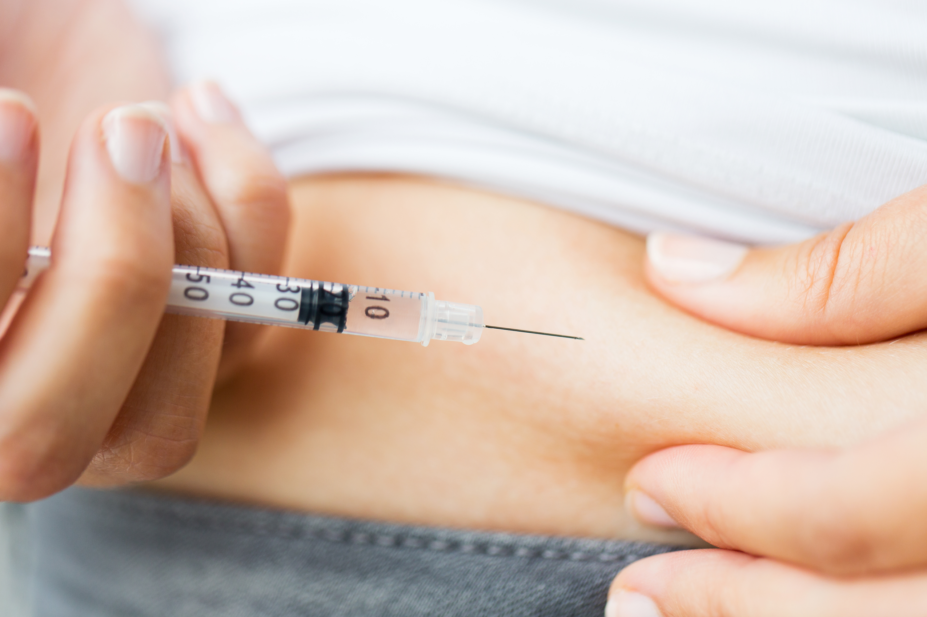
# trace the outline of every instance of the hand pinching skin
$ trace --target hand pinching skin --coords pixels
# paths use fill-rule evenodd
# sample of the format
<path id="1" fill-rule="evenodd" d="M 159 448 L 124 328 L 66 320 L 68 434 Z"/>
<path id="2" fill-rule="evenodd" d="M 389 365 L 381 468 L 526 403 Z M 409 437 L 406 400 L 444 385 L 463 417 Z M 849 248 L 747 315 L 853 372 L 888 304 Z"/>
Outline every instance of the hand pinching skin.
<path id="1" fill-rule="evenodd" d="M 638 520 L 650 526 L 685 528 L 720 548 L 657 556 L 631 565 L 614 581 L 607 617 L 868 617 L 872 616 L 913 617 L 927 614 L 927 466 L 927 422 L 922 418 L 851 448 L 755 452 L 710 445 L 679 446 L 652 454 L 636 464 L 627 477 L 627 503 Z M 891 201 L 859 221 L 793 246 L 758 250 L 700 238 L 658 234 L 649 238 L 647 275 L 652 286 L 673 302 L 711 322 L 759 337 L 800 344 L 847 345 L 871 343 L 902 336 L 914 345 L 923 344 L 927 325 L 927 284 L 923 275 L 927 254 L 922 239 L 927 228 L 927 188 L 923 187 Z M 901 392 L 916 392 L 918 382 L 900 383 Z M 877 410 L 886 401 L 873 400 L 866 403 Z"/>

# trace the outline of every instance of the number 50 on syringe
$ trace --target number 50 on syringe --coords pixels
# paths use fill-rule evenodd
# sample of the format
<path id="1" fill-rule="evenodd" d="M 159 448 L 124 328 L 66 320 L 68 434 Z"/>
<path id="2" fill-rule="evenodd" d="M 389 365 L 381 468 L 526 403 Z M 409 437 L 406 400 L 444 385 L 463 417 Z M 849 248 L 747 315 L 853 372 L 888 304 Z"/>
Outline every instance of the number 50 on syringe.
<path id="1" fill-rule="evenodd" d="M 212 318 L 423 343 L 426 347 L 431 340 L 456 341 L 471 345 L 479 341 L 484 328 L 520 332 L 580 340 L 576 337 L 484 325 L 482 309 L 478 306 L 436 300 L 433 293 L 410 292 L 192 266 L 177 265 L 173 269 L 173 276 L 166 312 Z M 29 248 L 25 271 L 19 285 L 19 289 L 28 289 L 39 274 L 51 265 L 51 252 L 47 247 Z"/>

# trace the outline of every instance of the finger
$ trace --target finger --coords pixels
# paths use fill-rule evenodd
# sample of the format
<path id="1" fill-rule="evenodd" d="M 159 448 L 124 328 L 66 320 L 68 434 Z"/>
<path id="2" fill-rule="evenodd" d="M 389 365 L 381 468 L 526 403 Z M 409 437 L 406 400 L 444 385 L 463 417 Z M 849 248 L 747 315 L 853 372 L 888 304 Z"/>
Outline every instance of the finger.
<path id="1" fill-rule="evenodd" d="M 839 574 L 898 570 L 927 564 L 927 528 L 923 524 L 923 513 L 927 511 L 927 449 L 923 448 L 927 430 L 923 426 L 905 429 L 858 448 L 842 452 L 766 452 L 750 454 L 718 446 L 682 446 L 661 451 L 642 459 L 630 472 L 627 480 L 629 508 L 641 522 L 662 526 L 680 525 L 714 545 L 809 566 L 822 571 Z"/>
<path id="2" fill-rule="evenodd" d="M 653 234 L 648 240 L 647 279 L 657 291 L 683 308 L 707 320 L 746 334 L 790 343 L 824 345 L 870 343 L 927 328 L 927 277 L 922 276 L 927 263 L 927 245 L 921 241 L 927 230 L 927 187 L 922 187 L 892 201 L 856 223 L 843 225 L 828 233 L 791 246 L 747 251 L 745 247 L 704 239 L 668 234 Z"/>
<path id="3" fill-rule="evenodd" d="M 179 132 L 187 145 L 207 190 L 215 203 L 228 236 L 232 268 L 264 273 L 276 273 L 281 265 L 290 213 L 285 180 L 279 172 L 268 152 L 246 127 L 238 111 L 215 84 L 202 82 L 180 92 L 173 103 Z"/>
<path id="4" fill-rule="evenodd" d="M 62 209 L 52 248 L 53 264 L 35 284 L 0 344 L 0 499 L 29 500 L 43 497 L 72 483 L 85 468 L 100 445 L 141 366 L 163 312 L 170 284 L 173 252 L 170 212 L 170 170 L 165 130 L 160 120 L 148 111 L 133 106 L 95 113 L 80 129 L 73 145 Z"/>
<path id="5" fill-rule="evenodd" d="M 116 419 L 91 464 L 80 480 L 82 485 L 105 486 L 159 479 L 179 470 L 193 457 L 204 428 L 221 353 L 225 321 L 165 314 L 140 372 Z M 228 250 L 221 222 L 189 159 L 184 156 L 175 132 L 170 108 L 162 103 L 145 103 L 144 107 L 159 115 L 165 123 L 171 136 L 172 160 L 171 184 L 175 262 L 217 268 L 228 268 Z"/>
<path id="6" fill-rule="evenodd" d="M 611 617 L 911 617 L 927 614 L 927 576 L 920 573 L 868 579 L 835 579 L 770 560 L 724 550 L 693 550 L 654 556 L 630 565 L 613 582 L 605 615 Z"/>
<path id="7" fill-rule="evenodd" d="M 31 209 L 35 183 L 38 153 L 37 115 L 32 101 L 21 92 L 0 88 L 0 228 L 2 235 L 0 239 L 0 311 L 5 305 L 22 274 L 28 247 Z"/>
<path id="8" fill-rule="evenodd" d="M 290 214 L 286 183 L 266 149 L 249 131 L 236 108 L 215 84 L 203 81 L 181 92 L 175 97 L 174 106 L 179 132 L 189 149 L 203 182 L 217 209 L 228 239 L 231 269 L 275 275 L 279 270 L 284 254 Z M 236 323 L 227 325 L 224 367 L 236 362 L 259 331 L 258 326 Z"/>

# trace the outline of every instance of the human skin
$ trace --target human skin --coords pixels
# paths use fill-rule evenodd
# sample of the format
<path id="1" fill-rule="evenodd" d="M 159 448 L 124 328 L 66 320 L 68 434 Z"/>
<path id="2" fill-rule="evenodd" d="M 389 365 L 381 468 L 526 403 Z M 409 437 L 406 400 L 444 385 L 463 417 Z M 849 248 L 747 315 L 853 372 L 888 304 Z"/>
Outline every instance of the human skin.
<path id="1" fill-rule="evenodd" d="M 922 615 L 927 611 L 927 542 L 924 531 L 927 422 L 922 418 L 848 449 L 749 452 L 709 445 L 680 446 L 654 453 L 636 464 L 626 481 L 629 507 L 638 519 L 662 528 L 686 527 L 718 548 L 645 560 L 625 569 L 613 583 L 606 617 L 755 617 Z M 894 200 L 859 221 L 792 246 L 752 251 L 703 238 L 656 234 L 648 239 L 647 277 L 652 286 L 684 308 L 728 328 L 770 339 L 837 343 L 860 340 L 877 341 L 927 327 L 927 293 L 922 274 L 927 255 L 922 240 L 926 225 L 927 191 L 922 187 Z"/>
<path id="2" fill-rule="evenodd" d="M 735 334 L 701 321 L 659 299 L 643 281 L 643 241 L 622 231 L 540 205 L 417 178 L 349 175 L 296 181 L 291 191 L 294 214 L 284 271 L 286 275 L 435 292 L 437 297 L 481 304 L 488 323 L 584 336 L 583 342 L 490 331 L 472 348 L 434 341 L 429 347 L 284 329 L 269 330 L 252 360 L 236 379 L 216 390 L 205 437 L 193 462 L 161 485 L 180 491 L 285 508 L 412 523 L 572 535 L 681 541 L 680 535 L 638 525 L 622 508 L 624 474 L 643 455 L 675 444 L 714 443 L 743 449 L 850 444 L 921 414 L 926 393 L 897 385 L 915 382 L 926 353 L 924 336 L 853 348 L 814 348 L 780 344 Z"/>
<path id="3" fill-rule="evenodd" d="M 781 446 L 850 444 L 919 414 L 927 394 L 896 386 L 910 381 L 926 357 L 922 336 L 851 349 L 798 348 L 744 337 L 701 322 L 655 297 L 642 280 L 643 243 L 631 234 L 539 205 L 418 178 L 348 175 L 292 181 L 293 221 L 282 272 L 288 275 L 434 292 L 441 298 L 481 304 L 491 324 L 585 335 L 584 343 L 489 331 L 474 348 L 436 342 L 426 349 L 408 344 L 279 329 L 266 330 L 258 346 L 213 394 L 208 425 L 197 455 L 183 471 L 155 485 L 161 488 L 271 506 L 414 523 L 574 535 L 691 542 L 691 536 L 641 527 L 622 508 L 624 475 L 637 459 L 663 447 L 685 443 L 716 443 L 750 450 Z M 8 63 L 0 74 L 37 78 L 29 87 L 50 116 L 49 151 L 71 138 L 64 128 L 81 98 L 56 89 L 47 72 L 11 71 Z M 115 74 L 94 44 L 100 37 L 85 36 L 91 67 L 101 79 Z M 150 98 L 114 82 L 81 89 L 81 93 L 113 92 L 116 98 Z M 42 186 L 61 186 L 52 170 L 40 186 L 36 239 L 44 228 Z M 135 57 L 141 71 L 154 57 L 139 36 L 119 44 L 142 44 Z M 209 370 L 197 374 L 196 386 L 211 393 Z M 214 322 L 168 317 L 195 329 Z M 152 460 L 162 476 L 177 466 Z M 145 82 L 137 90 L 160 89 L 157 79 Z M 4 54 L 26 65 L 29 54 Z M 275 266 L 245 266 L 248 270 L 271 272 Z M 271 251 L 283 241 L 257 243 Z"/>
<path id="4" fill-rule="evenodd" d="M 225 342 L 233 358 L 248 342 L 241 337 L 223 339 L 223 321 L 191 320 L 163 314 L 174 261 L 225 268 L 237 258 L 247 263 L 247 242 L 237 242 L 235 215 L 242 204 L 225 198 L 270 195 L 257 170 L 272 167 L 266 154 L 237 120 L 214 126 L 186 127 L 190 157 L 170 147 L 171 113 L 163 102 L 98 109 L 87 117 L 74 139 L 61 207 L 51 244 L 52 261 L 24 298 L 14 290 L 24 268 L 39 144 L 35 106 L 21 92 L 0 88 L 0 228 L 4 237 L 0 257 L 0 301 L 6 306 L 0 339 L 0 500 L 27 501 L 43 498 L 79 480 L 84 485 L 111 486 L 164 477 L 179 468 L 192 456 L 201 433 Z M 223 171 L 238 169 L 237 177 L 263 189 L 247 193 L 205 192 L 215 179 L 209 167 L 221 156 Z M 196 138 L 197 129 L 210 144 L 225 146 L 213 153 Z M 280 177 L 272 171 L 279 183 L 277 204 L 287 213 Z M 263 235 L 259 226 L 249 228 L 248 243 Z M 248 204 L 267 216 L 269 212 L 259 200 Z"/>
<path id="5" fill-rule="evenodd" d="M 924 445 L 927 426 L 922 418 L 898 430 L 845 450 L 770 451 L 753 454 L 716 446 L 680 446 L 653 454 L 637 465 L 628 481 L 635 491 L 647 491 L 673 516 L 662 515 L 664 525 L 673 520 L 719 547 L 642 560 L 623 571 L 612 585 L 606 617 L 917 617 L 927 612 L 927 548 L 923 520 L 927 505 L 924 483 L 927 467 Z"/>
<path id="6" fill-rule="evenodd" d="M 0 1 L 0 83 L 21 89 L 3 92 L 0 129 L 7 158 L 1 163 L 2 263 L 0 349 L 0 500 L 38 500 L 79 480 L 84 485 L 109 486 L 168 476 L 192 456 L 201 433 L 221 356 L 223 373 L 230 373 L 256 333 L 255 328 L 163 315 L 164 294 L 171 262 L 272 272 L 278 267 L 289 214 L 284 182 L 263 147 L 250 135 L 234 108 L 209 84 L 174 97 L 182 131 L 174 131 L 170 108 L 162 102 L 126 108 L 134 130 L 154 120 L 172 133 L 170 155 L 160 181 L 169 191 L 152 192 L 149 183 L 123 179 L 104 153 L 111 146 L 104 119 L 115 105 L 92 108 L 108 98 L 136 100 L 165 94 L 166 82 L 155 43 L 117 0 L 38 0 L 28 2 Z M 27 244 L 51 244 L 53 266 L 40 278 L 20 308 L 21 294 L 8 295 L 22 272 Z M 168 227 L 133 224 L 133 215 L 167 197 Z M 41 307 L 55 306 L 55 298 L 70 305 L 65 318 Z M 30 137 L 25 151 L 11 147 L 20 133 Z M 191 92 L 199 93 L 199 111 L 192 111 Z M 127 153 L 140 144 L 123 140 Z M 35 97 L 29 103 L 20 90 Z"/>

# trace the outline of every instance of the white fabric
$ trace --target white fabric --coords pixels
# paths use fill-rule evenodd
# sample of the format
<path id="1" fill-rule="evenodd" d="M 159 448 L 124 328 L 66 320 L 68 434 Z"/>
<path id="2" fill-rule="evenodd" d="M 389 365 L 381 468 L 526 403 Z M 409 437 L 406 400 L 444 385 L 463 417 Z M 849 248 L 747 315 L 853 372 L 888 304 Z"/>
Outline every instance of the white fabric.
<path id="1" fill-rule="evenodd" d="M 134 0 L 139 10 L 162 32 L 178 82 L 205 77 L 216 78 L 241 105 L 252 128 L 271 148 L 282 170 L 291 175 L 350 170 L 400 171 L 440 176 L 528 198 L 638 231 L 686 229 L 749 242 L 767 243 L 791 241 L 865 214 L 891 198 L 927 182 L 927 3 L 920 0 L 453 0 Z"/>

